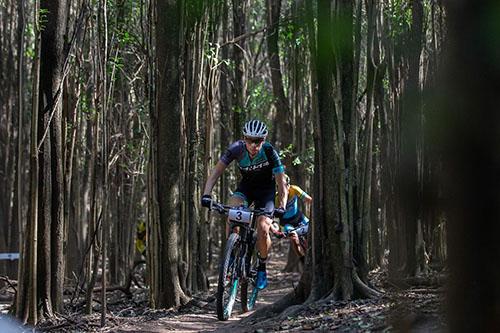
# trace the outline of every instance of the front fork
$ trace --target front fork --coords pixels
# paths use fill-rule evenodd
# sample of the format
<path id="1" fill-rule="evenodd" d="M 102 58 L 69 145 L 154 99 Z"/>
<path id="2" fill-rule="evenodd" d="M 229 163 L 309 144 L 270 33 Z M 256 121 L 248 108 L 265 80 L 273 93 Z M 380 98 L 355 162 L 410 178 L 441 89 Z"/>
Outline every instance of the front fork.
<path id="1" fill-rule="evenodd" d="M 239 276 L 244 280 L 246 280 L 253 277 L 251 273 L 251 259 L 254 249 L 256 241 L 256 232 L 247 229 L 243 229 L 239 232 L 242 232 L 241 237 L 246 240 L 244 247 L 240 255 L 238 269 Z"/>
<path id="2" fill-rule="evenodd" d="M 245 278 L 249 278 L 251 279 L 255 278 L 256 272 L 252 272 L 251 270 L 252 256 L 253 256 L 256 243 L 257 235 L 256 231 L 251 232 L 253 233 L 247 235 L 247 250 L 245 254 Z"/>

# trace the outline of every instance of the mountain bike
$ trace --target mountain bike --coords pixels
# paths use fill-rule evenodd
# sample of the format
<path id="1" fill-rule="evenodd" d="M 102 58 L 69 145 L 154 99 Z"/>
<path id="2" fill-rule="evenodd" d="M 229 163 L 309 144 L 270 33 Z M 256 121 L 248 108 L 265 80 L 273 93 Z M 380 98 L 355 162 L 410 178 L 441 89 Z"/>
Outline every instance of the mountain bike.
<path id="1" fill-rule="evenodd" d="M 257 258 L 255 248 L 257 235 L 256 228 L 256 221 L 259 216 L 264 215 L 270 215 L 263 209 L 251 209 L 244 207 L 233 207 L 221 204 L 213 201 L 210 209 L 215 211 L 222 215 L 229 217 L 230 229 L 231 231 L 227 240 L 222 259 L 220 261 L 217 293 L 216 296 L 216 307 L 218 320 L 226 321 L 230 317 L 236 300 L 239 285 L 240 290 L 241 306 L 244 313 L 254 308 L 259 291 L 256 286 L 257 266 Z"/>
<path id="2" fill-rule="evenodd" d="M 271 226 L 270 231 L 275 237 L 279 239 L 284 239 L 282 238 L 288 239 L 290 236 L 292 232 L 297 231 L 301 228 L 302 228 L 302 226 L 292 227 L 292 226 L 288 224 L 283 227 L 277 222 L 273 222 Z M 298 235 L 299 243 L 299 245 L 305 250 L 303 251 L 307 251 L 308 247 L 308 244 L 306 235 Z"/>

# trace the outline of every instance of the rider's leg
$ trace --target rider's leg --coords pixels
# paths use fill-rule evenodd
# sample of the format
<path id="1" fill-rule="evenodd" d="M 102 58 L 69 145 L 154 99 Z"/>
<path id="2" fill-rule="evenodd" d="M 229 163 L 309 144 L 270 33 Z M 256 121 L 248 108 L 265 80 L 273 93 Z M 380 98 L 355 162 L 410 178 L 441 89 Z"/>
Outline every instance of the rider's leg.
<path id="1" fill-rule="evenodd" d="M 293 249 L 297 256 L 302 257 L 305 255 L 305 250 L 300 244 L 300 242 L 299 237 L 295 231 L 294 231 L 289 234 L 290 242 L 290 243 Z"/>
<path id="2" fill-rule="evenodd" d="M 302 221 L 299 224 L 298 228 L 290 234 L 294 249 L 299 257 L 303 257 L 305 254 L 306 250 L 303 246 L 300 241 L 300 237 L 307 237 L 308 230 L 309 226 L 309 222 L 308 218 L 304 216 Z"/>
<path id="3" fill-rule="evenodd" d="M 257 276 L 256 287 L 259 289 L 264 289 L 267 285 L 266 263 L 271 245 L 271 239 L 269 233 L 272 219 L 265 215 L 258 216 L 256 223 L 257 225 L 257 236 L 256 247 L 258 251 L 259 263 L 257 270 Z M 274 190 L 259 196 L 261 200 L 255 202 L 256 208 L 264 208 L 267 214 L 271 217 L 274 210 Z"/>
<path id="4" fill-rule="evenodd" d="M 267 258 L 271 245 L 271 239 L 269 233 L 269 229 L 272 221 L 269 217 L 265 216 L 259 216 L 257 220 L 257 237 L 256 246 L 258 251 L 261 258 Z"/>
<path id="5" fill-rule="evenodd" d="M 256 246 L 261 258 L 267 258 L 271 245 L 271 240 L 269 232 L 272 221 L 272 219 L 268 216 L 272 216 L 274 209 L 274 197 L 275 193 L 274 191 L 267 193 L 263 193 L 260 200 L 255 203 L 257 208 L 264 208 L 267 215 L 262 215 L 258 217 L 257 222 L 257 239 Z"/>
<path id="6" fill-rule="evenodd" d="M 257 239 L 256 243 L 258 260 L 256 286 L 258 289 L 262 289 L 266 288 L 267 284 L 267 280 L 266 263 L 268 257 L 269 251 L 271 244 L 271 240 L 269 234 L 270 225 L 272 221 L 271 219 L 265 216 L 260 216 L 257 220 Z"/>

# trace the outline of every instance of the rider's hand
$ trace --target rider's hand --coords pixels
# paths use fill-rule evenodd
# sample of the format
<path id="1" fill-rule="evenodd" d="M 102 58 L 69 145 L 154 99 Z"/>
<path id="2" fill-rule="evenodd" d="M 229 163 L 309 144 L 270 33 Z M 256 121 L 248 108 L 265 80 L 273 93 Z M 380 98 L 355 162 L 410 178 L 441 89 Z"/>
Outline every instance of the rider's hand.
<path id="1" fill-rule="evenodd" d="M 285 213 L 285 209 L 280 207 L 280 208 L 275 209 L 274 214 L 275 217 L 279 218 L 283 217 L 284 213 Z"/>
<path id="2" fill-rule="evenodd" d="M 210 208 L 212 204 L 212 196 L 208 194 L 204 194 L 201 199 L 201 203 L 202 207 L 205 207 Z"/>
<path id="3" fill-rule="evenodd" d="M 281 231 L 276 231 L 274 232 L 273 232 L 276 238 L 280 239 L 285 237 L 285 234 Z"/>
<path id="4" fill-rule="evenodd" d="M 285 236 L 283 232 L 280 231 L 280 229 L 279 225 L 275 222 L 273 222 L 270 227 L 270 231 L 279 239 L 283 238 Z"/>

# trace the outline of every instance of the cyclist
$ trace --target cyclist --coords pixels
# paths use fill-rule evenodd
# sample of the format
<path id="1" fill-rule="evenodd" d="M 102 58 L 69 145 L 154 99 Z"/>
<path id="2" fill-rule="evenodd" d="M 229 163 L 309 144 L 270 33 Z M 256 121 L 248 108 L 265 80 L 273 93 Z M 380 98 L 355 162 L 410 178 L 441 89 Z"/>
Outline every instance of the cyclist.
<path id="1" fill-rule="evenodd" d="M 288 235 L 291 244 L 296 254 L 300 257 L 304 257 L 306 249 L 301 244 L 299 237 L 306 237 L 309 225 L 309 219 L 299 210 L 298 200 L 300 199 L 307 204 L 312 204 L 312 197 L 310 196 L 297 185 L 291 185 L 289 176 L 285 175 L 286 186 L 288 191 L 288 196 L 285 213 L 280 219 L 280 223 L 283 227 L 284 231 L 293 230 Z M 276 230 L 275 233 L 278 237 L 283 237 L 284 234 Z"/>
<path id="2" fill-rule="evenodd" d="M 227 167 L 233 160 L 237 161 L 242 178 L 237 188 L 230 198 L 230 206 L 237 206 L 254 204 L 256 208 L 264 208 L 267 214 L 260 216 L 257 220 L 257 238 L 256 245 L 259 262 L 257 272 L 256 288 L 264 289 L 267 285 L 266 262 L 271 244 L 269 229 L 272 222 L 271 218 L 275 205 L 275 189 L 277 183 L 278 189 L 278 214 L 283 213 L 286 203 L 287 189 L 284 176 L 284 168 L 277 152 L 272 145 L 265 140 L 268 133 L 267 126 L 259 120 L 251 120 L 245 123 L 243 130 L 243 140 L 239 140 L 231 144 L 223 154 L 208 178 L 206 182 L 201 202 L 203 207 L 210 207 L 212 199 L 211 192 L 217 180 Z"/>

